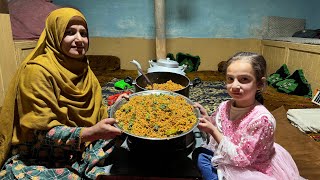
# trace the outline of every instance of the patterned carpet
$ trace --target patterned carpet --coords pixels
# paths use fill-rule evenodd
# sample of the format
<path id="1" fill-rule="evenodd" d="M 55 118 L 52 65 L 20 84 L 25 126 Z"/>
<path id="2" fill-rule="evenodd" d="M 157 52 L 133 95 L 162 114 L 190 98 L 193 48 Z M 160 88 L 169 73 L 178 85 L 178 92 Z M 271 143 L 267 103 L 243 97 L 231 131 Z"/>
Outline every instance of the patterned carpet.
<path id="1" fill-rule="evenodd" d="M 208 111 L 210 115 L 217 107 L 221 102 L 230 99 L 230 97 L 225 89 L 225 85 L 224 82 L 218 81 L 214 82 L 208 81 L 202 81 L 202 82 L 194 87 L 190 87 L 190 90 L 189 97 L 193 102 L 197 102 L 204 106 Z M 102 86 L 103 102 L 103 103 L 107 105 L 107 98 L 112 95 L 124 92 L 126 90 L 119 90 L 114 87 L 114 83 L 118 81 L 118 79 L 113 79 L 112 81 L 108 82 L 104 85 Z M 127 89 L 134 93 L 134 88 L 130 89 Z"/>
<path id="2" fill-rule="evenodd" d="M 199 84 L 194 87 L 190 87 L 190 90 L 189 97 L 193 102 L 197 102 L 204 106 L 207 110 L 209 114 L 210 114 L 215 111 L 218 105 L 223 101 L 230 99 L 230 97 L 227 93 L 226 89 L 225 88 L 225 83 L 222 81 L 201 81 L 203 82 Z M 112 95 L 124 92 L 126 90 L 121 90 L 117 89 L 114 87 L 114 83 L 118 81 L 119 79 L 114 78 L 112 81 L 108 82 L 102 86 L 103 99 L 103 103 L 107 105 L 107 98 Z M 320 133 L 310 133 L 312 134 L 308 134 L 311 138 L 320 143 Z M 130 89 L 127 89 L 134 93 L 134 88 Z"/>

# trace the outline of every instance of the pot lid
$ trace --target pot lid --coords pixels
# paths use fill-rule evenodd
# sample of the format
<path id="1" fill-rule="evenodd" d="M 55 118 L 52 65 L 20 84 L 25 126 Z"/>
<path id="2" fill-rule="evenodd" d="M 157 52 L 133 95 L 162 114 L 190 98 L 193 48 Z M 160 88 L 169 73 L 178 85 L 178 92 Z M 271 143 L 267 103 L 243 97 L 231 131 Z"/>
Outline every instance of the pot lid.
<path id="1" fill-rule="evenodd" d="M 157 62 L 158 65 L 161 66 L 172 68 L 177 68 L 179 67 L 179 63 L 177 61 L 171 60 L 169 59 L 171 58 L 167 58 L 165 59 L 159 59 Z"/>

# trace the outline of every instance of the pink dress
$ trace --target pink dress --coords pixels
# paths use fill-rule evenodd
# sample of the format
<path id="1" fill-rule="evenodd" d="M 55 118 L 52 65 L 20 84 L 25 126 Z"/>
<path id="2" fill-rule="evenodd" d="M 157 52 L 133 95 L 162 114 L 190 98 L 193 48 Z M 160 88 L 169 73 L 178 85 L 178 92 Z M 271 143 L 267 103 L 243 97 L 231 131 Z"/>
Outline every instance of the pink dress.
<path id="1" fill-rule="evenodd" d="M 290 180 L 305 179 L 300 176 L 296 165 L 290 154 L 282 147 L 278 144 L 274 142 L 275 120 L 271 113 L 262 105 L 256 101 L 255 105 L 244 111 L 247 113 L 241 113 L 241 108 L 236 108 L 232 106 L 233 100 L 222 102 L 217 110 L 211 117 L 212 124 L 213 122 L 224 135 L 219 145 L 210 135 L 210 142 L 204 146 L 211 150 L 215 153 L 212 159 L 212 164 L 217 167 L 219 179 L 223 178 L 229 180 L 237 179 L 244 180 L 265 180 Z M 231 121 L 230 115 L 236 118 Z M 239 113 L 240 111 L 240 115 L 233 115 Z M 229 113 L 233 109 L 232 114 Z"/>

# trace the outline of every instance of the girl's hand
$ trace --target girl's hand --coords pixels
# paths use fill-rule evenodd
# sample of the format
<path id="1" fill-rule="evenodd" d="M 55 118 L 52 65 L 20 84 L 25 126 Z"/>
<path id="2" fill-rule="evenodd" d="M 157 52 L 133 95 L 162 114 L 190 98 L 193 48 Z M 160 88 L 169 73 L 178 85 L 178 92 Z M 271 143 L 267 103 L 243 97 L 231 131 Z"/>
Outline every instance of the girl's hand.
<path id="1" fill-rule="evenodd" d="M 208 120 L 209 120 L 209 116 L 206 109 L 200 104 L 196 102 L 195 102 L 193 106 L 196 108 L 198 108 L 200 111 L 200 115 L 201 113 L 202 117 Z"/>
<path id="2" fill-rule="evenodd" d="M 216 128 L 210 121 L 205 118 L 199 118 L 199 122 L 198 126 L 199 130 L 207 133 L 211 134 L 214 129 L 215 128 Z"/>
<path id="3" fill-rule="evenodd" d="M 218 128 L 211 123 L 208 119 L 203 118 L 199 118 L 199 122 L 200 121 L 198 125 L 199 130 L 205 132 L 209 134 L 214 138 L 217 143 L 221 143 L 220 142 L 223 136 L 223 134 L 219 132 Z"/>
<path id="4" fill-rule="evenodd" d="M 96 124 L 93 126 L 89 127 L 85 127 L 82 131 L 82 142 L 91 141 L 93 141 L 99 139 L 104 139 L 106 140 L 114 138 L 122 133 L 123 132 L 119 129 L 111 125 L 117 121 L 113 118 L 107 118 L 100 121 Z"/>

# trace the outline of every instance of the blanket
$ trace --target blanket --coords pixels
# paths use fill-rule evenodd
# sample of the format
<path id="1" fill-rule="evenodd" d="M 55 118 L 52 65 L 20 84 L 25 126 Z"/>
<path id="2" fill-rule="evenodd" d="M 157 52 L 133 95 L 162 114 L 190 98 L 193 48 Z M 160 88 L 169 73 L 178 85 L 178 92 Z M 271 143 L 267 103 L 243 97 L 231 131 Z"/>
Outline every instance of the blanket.
<path id="1" fill-rule="evenodd" d="M 45 25 L 45 20 L 48 14 L 52 11 L 60 7 L 60 6 L 54 4 L 48 0 L 9 0 L 8 5 L 12 27 L 13 38 L 16 40 L 27 39 L 38 39 Z"/>
<path id="2" fill-rule="evenodd" d="M 312 108 L 310 109 L 289 109 L 287 112 L 287 117 L 291 123 L 292 124 L 298 128 L 301 131 L 305 133 L 320 133 L 320 108 Z"/>

